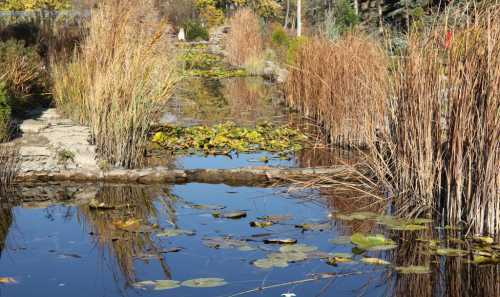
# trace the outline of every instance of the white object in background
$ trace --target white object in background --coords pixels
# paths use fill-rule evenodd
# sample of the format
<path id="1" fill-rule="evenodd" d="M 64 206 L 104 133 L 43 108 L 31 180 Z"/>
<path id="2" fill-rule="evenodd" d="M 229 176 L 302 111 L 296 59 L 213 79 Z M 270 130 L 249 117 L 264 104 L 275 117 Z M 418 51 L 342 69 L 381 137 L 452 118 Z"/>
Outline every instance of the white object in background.
<path id="1" fill-rule="evenodd" d="M 178 35 L 178 40 L 181 41 L 185 41 L 185 33 L 184 28 L 180 28 Z"/>
<path id="2" fill-rule="evenodd" d="M 281 294 L 281 296 L 286 297 L 296 297 L 296 294 L 292 293 L 283 293 L 285 294 Z"/>

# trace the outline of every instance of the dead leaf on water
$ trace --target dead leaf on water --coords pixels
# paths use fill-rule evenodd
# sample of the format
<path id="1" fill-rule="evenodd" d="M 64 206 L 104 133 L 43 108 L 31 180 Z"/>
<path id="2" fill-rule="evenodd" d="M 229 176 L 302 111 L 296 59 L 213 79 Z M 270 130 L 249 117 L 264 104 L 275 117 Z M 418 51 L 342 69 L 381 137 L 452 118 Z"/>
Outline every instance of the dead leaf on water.
<path id="1" fill-rule="evenodd" d="M 195 235 L 195 231 L 191 230 L 175 229 L 166 229 L 156 235 L 158 237 L 172 237 L 176 236 L 185 235 L 190 236 Z"/>
<path id="2" fill-rule="evenodd" d="M 0 284 L 16 284 L 17 282 L 14 278 L 10 277 L 0 277 Z"/>
<path id="3" fill-rule="evenodd" d="M 157 280 L 155 283 L 154 291 L 155 290 L 163 290 L 172 289 L 180 287 L 180 283 L 179 281 L 171 280 Z"/>
<path id="4" fill-rule="evenodd" d="M 234 219 L 238 219 L 243 218 L 247 216 L 247 213 L 244 211 L 238 211 L 234 212 L 215 212 L 211 214 L 216 218 Z"/>
<path id="5" fill-rule="evenodd" d="M 195 288 L 206 288 L 223 286 L 227 284 L 224 279 L 220 278 L 197 278 L 199 279 L 194 279 L 185 281 L 180 284 L 183 286 Z"/>
<path id="6" fill-rule="evenodd" d="M 385 260 L 379 258 L 375 258 L 365 257 L 367 258 L 362 258 L 361 261 L 362 262 L 366 264 L 375 265 L 387 265 L 391 264 L 391 263 Z"/>
<path id="7" fill-rule="evenodd" d="M 266 244 L 293 244 L 297 243 L 297 241 L 296 239 L 288 238 L 269 238 L 271 239 L 266 239 L 262 241 Z"/>

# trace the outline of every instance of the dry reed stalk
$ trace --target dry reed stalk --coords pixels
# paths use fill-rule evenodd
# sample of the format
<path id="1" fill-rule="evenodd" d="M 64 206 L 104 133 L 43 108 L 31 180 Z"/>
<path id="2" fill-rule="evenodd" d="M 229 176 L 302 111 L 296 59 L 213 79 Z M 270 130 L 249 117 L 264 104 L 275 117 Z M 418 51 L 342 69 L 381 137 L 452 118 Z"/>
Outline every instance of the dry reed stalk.
<path id="1" fill-rule="evenodd" d="M 258 17 L 251 9 L 245 8 L 237 11 L 229 21 L 230 31 L 227 36 L 225 43 L 225 48 L 227 55 L 228 62 L 234 65 L 241 66 L 253 59 L 260 59 L 263 51 L 263 38 L 262 38 L 260 22 Z"/>
<path id="2" fill-rule="evenodd" d="M 366 143 L 364 137 L 366 129 L 375 129 L 383 124 L 383 109 L 387 96 L 388 61 L 385 53 L 377 43 L 366 36 L 359 33 L 351 33 L 336 42 L 321 38 L 307 39 L 297 50 L 295 62 L 291 67 L 286 85 L 286 96 L 289 104 L 300 111 L 306 116 L 316 119 L 325 129 L 330 141 L 335 144 L 345 146 L 362 146 Z M 374 125 L 368 127 L 367 123 Z"/>
<path id="3" fill-rule="evenodd" d="M 143 166 L 148 133 L 152 122 L 159 114 L 170 96 L 175 82 L 175 65 L 166 31 L 166 24 L 159 21 L 154 9 L 153 1 L 147 0 L 136 1 L 128 0 L 107 0 L 100 4 L 99 9 L 93 10 L 88 26 L 89 30 L 79 51 L 68 65 L 54 65 L 55 98 L 59 108 L 81 122 L 89 125 L 100 156 L 113 164 L 129 168 Z"/>
<path id="4" fill-rule="evenodd" d="M 9 191 L 19 171 L 21 161 L 19 155 L 19 149 L 17 146 L 9 144 L 1 144 L 0 147 L 0 194 L 3 194 Z"/>
<path id="5" fill-rule="evenodd" d="M 454 225 L 465 223 L 472 234 L 500 234 L 500 46 L 500 5 L 470 15 L 465 23 L 450 23 L 435 27 L 427 36 L 414 34 L 409 37 L 407 53 L 400 60 L 394 79 L 394 98 L 389 102 L 387 110 L 388 126 L 377 133 L 369 131 L 368 137 L 371 150 L 369 161 L 374 176 L 383 188 L 394 194 L 396 203 L 401 214 L 415 216 L 433 210 L 443 214 L 447 223 Z M 450 35 L 454 37 L 448 46 L 444 41 Z"/>

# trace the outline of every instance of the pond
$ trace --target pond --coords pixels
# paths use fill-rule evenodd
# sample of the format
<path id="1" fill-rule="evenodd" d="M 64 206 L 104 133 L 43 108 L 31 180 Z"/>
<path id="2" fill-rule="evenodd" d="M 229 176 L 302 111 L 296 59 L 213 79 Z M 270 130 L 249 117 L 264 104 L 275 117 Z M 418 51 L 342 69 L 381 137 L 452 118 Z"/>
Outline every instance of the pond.
<path id="1" fill-rule="evenodd" d="M 452 229 L 436 229 L 427 221 L 406 224 L 385 215 L 385 207 L 372 201 L 356 201 L 333 191 L 299 190 L 276 187 L 232 187 L 224 185 L 194 184 L 151 186 L 69 185 L 34 185 L 21 187 L 11 203 L 4 203 L 1 209 L 0 244 L 0 296 L 267 296 L 272 297 L 287 293 L 303 296 L 499 296 L 500 265 L 488 263 L 469 263 L 473 253 L 498 253 L 498 244 L 480 244 L 459 238 Z"/>

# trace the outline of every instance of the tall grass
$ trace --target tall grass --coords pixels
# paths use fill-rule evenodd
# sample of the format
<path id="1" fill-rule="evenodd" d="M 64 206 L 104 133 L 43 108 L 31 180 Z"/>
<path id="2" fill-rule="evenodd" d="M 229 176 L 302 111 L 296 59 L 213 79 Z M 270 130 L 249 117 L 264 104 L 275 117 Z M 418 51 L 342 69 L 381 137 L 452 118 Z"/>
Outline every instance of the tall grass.
<path id="1" fill-rule="evenodd" d="M 69 64 L 53 64 L 54 95 L 58 108 L 80 122 L 89 125 L 100 156 L 111 163 L 129 168 L 143 165 L 147 136 L 151 123 L 159 114 L 166 100 L 170 97 L 175 81 L 173 56 L 166 33 L 167 25 L 161 22 L 155 12 L 153 1 L 147 0 L 106 0 L 101 3 L 98 9 L 93 10 L 88 26 L 88 32 L 79 50 Z"/>
<path id="2" fill-rule="evenodd" d="M 374 129 L 383 124 L 383 110 L 387 96 L 388 61 L 383 49 L 374 41 L 361 33 L 351 33 L 334 42 L 326 39 L 317 37 L 303 40 L 299 45 L 295 53 L 294 62 L 291 66 L 286 84 L 286 97 L 289 104 L 309 117 L 316 119 L 325 129 L 330 141 L 335 144 L 349 146 L 365 146 L 366 122 L 370 123 L 375 126 L 368 129 Z"/>
<path id="3" fill-rule="evenodd" d="M 249 62 L 255 63 L 255 59 L 262 58 L 263 48 L 263 40 L 259 18 L 251 9 L 245 8 L 239 10 L 233 15 L 229 21 L 230 31 L 227 36 L 225 43 L 225 48 L 228 61 L 232 64 L 238 66 L 242 66 Z"/>
<path id="4" fill-rule="evenodd" d="M 402 213 L 412 216 L 431 210 L 440 212 L 447 223 L 455 225 L 465 223 L 472 234 L 499 234 L 500 230 L 500 37 L 500 6 L 496 5 L 469 16 L 464 21 L 453 23 L 449 21 L 432 29 L 429 34 L 412 34 L 408 39 L 407 53 L 400 59 L 394 78 L 394 99 L 389 102 L 387 110 L 388 126 L 376 135 L 373 131 L 368 136 L 371 147 L 371 167 L 381 185 L 398 197 L 397 202 Z"/>

